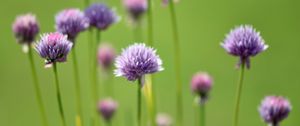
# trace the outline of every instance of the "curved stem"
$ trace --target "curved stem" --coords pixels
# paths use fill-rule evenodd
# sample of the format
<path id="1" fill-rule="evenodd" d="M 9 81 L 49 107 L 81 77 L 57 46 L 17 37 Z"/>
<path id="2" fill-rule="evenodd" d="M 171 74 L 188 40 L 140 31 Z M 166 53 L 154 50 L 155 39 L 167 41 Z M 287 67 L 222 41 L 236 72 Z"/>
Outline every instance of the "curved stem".
<path id="1" fill-rule="evenodd" d="M 35 65 L 33 58 L 32 48 L 31 48 L 29 44 L 28 47 L 29 45 L 28 56 L 29 60 L 32 74 L 33 82 L 36 95 L 36 99 L 38 103 L 39 108 L 42 118 L 42 122 L 44 126 L 48 126 L 47 116 L 46 115 L 44 106 L 41 94 L 40 87 L 37 76 L 36 72 Z"/>
<path id="2" fill-rule="evenodd" d="M 181 66 L 180 62 L 181 60 L 180 53 L 180 49 L 179 36 L 177 24 L 176 12 L 175 11 L 174 0 L 170 0 L 169 7 L 170 8 L 171 22 L 173 30 L 174 51 L 175 61 L 174 59 L 175 65 L 175 74 L 177 81 L 176 79 L 177 91 L 177 124 L 180 126 L 182 126 L 183 122 L 182 116 L 183 118 L 182 101 L 182 92 L 181 75 Z"/>
<path id="3" fill-rule="evenodd" d="M 84 124 L 80 121 L 84 121 L 80 119 L 83 117 L 82 116 L 82 112 L 81 107 L 82 109 L 81 100 L 81 96 L 80 83 L 79 74 L 77 60 L 76 52 L 75 47 L 74 47 L 72 51 L 72 55 L 73 67 L 74 73 L 73 71 L 74 76 L 76 95 L 77 109 L 79 121 L 80 122 L 77 122 L 81 124 L 78 124 L 82 126 Z M 74 42 L 75 44 L 75 41 Z"/>
<path id="4" fill-rule="evenodd" d="M 239 78 L 237 91 L 236 94 L 236 101 L 235 106 L 234 121 L 234 126 L 238 126 L 239 115 L 240 103 L 241 95 L 243 84 L 244 76 L 245 64 L 246 63 L 242 62 L 240 70 L 240 74 Z"/>
<path id="5" fill-rule="evenodd" d="M 137 94 L 137 102 L 138 100 L 137 104 L 138 108 L 137 113 L 137 123 L 138 125 L 136 126 L 142 126 L 141 121 L 141 113 L 142 115 L 141 106 L 141 89 L 143 84 L 142 83 L 142 78 L 140 78 L 138 79 Z"/>
<path id="6" fill-rule="evenodd" d="M 55 80 L 56 92 L 58 103 L 60 114 L 62 120 L 63 126 L 66 126 L 66 124 L 64 112 L 62 102 L 61 95 L 60 91 L 59 82 L 57 71 L 57 65 L 54 61 L 53 66 L 53 68 Z"/>
<path id="7" fill-rule="evenodd" d="M 204 105 L 200 105 L 200 126 L 205 126 L 206 123 L 205 122 L 206 118 L 204 117 L 206 116 L 205 113 L 205 105 L 203 104 Z"/>

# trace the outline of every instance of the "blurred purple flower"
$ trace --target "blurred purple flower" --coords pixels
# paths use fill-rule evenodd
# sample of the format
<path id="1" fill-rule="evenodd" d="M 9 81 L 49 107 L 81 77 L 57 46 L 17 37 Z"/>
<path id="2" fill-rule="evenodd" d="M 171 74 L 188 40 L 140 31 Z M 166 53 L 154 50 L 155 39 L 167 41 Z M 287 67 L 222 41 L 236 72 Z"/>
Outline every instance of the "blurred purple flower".
<path id="1" fill-rule="evenodd" d="M 103 117 L 106 121 L 110 121 L 116 110 L 118 105 L 117 104 L 115 101 L 109 98 L 107 99 L 105 99 L 99 102 L 98 107 L 99 112 Z"/>
<path id="2" fill-rule="evenodd" d="M 83 31 L 89 27 L 89 23 L 88 18 L 85 17 L 84 13 L 79 10 L 80 9 L 70 8 L 72 9 L 67 9 L 63 10 L 56 15 L 56 30 L 61 33 L 67 35 L 68 35 L 68 39 L 73 42 L 75 41 L 73 40 L 77 37 L 78 33 L 82 32 Z"/>
<path id="3" fill-rule="evenodd" d="M 252 26 L 248 25 L 242 25 L 238 27 L 237 27 L 230 32 L 226 37 L 226 38 L 222 44 L 221 44 L 224 49 L 230 54 L 234 56 L 240 57 L 240 62 L 239 60 L 238 66 L 240 66 L 242 64 L 246 64 L 247 68 L 250 68 L 250 57 L 251 57 L 255 56 L 261 52 L 265 51 L 268 47 L 268 45 L 265 45 L 263 38 L 259 35 L 261 34 L 255 30 Z"/>
<path id="4" fill-rule="evenodd" d="M 200 96 L 201 100 L 200 98 L 200 103 L 203 104 L 206 102 L 208 95 L 209 91 L 211 90 L 213 81 L 211 77 L 211 76 L 206 73 L 196 73 L 193 77 L 191 81 L 191 88 L 194 93 Z"/>
<path id="5" fill-rule="evenodd" d="M 162 0 L 162 4 L 163 6 L 167 6 L 169 4 L 170 0 Z M 178 0 L 174 0 L 175 3 L 178 3 L 180 1 Z"/>
<path id="6" fill-rule="evenodd" d="M 146 74 L 151 74 L 163 70 L 162 66 L 162 62 L 160 58 L 156 53 L 156 52 L 157 51 L 152 48 L 148 47 L 147 48 L 145 44 L 138 44 L 136 43 L 123 50 L 121 55 L 116 58 L 116 62 L 115 65 L 117 69 L 115 71 L 115 75 L 118 76 L 123 76 L 129 80 L 130 81 L 134 81 L 141 78 Z"/>
<path id="7" fill-rule="evenodd" d="M 46 62 L 46 67 L 51 66 L 53 63 L 58 62 L 65 62 L 68 54 L 69 53 L 71 49 L 73 44 L 67 39 L 67 36 L 60 33 L 48 33 L 50 34 L 46 34 L 42 35 L 41 39 L 36 45 L 36 50 L 42 58 L 44 58 Z"/>
<path id="8" fill-rule="evenodd" d="M 156 122 L 157 126 L 171 126 L 172 124 L 172 120 L 170 116 L 169 115 L 160 113 L 160 114 L 157 115 Z"/>
<path id="9" fill-rule="evenodd" d="M 119 18 L 114 11 L 104 4 L 100 3 L 95 3 L 97 4 L 93 4 L 86 9 L 85 12 L 86 17 L 90 20 L 89 21 L 90 26 L 96 27 L 97 28 L 101 30 L 105 30 L 112 24 L 118 21 L 119 19 Z"/>
<path id="10" fill-rule="evenodd" d="M 136 21 L 137 20 L 146 12 L 147 8 L 147 0 L 123 0 L 124 5 L 132 18 L 132 19 Z"/>
<path id="11" fill-rule="evenodd" d="M 101 44 L 99 49 L 98 52 L 98 62 L 102 67 L 105 71 L 106 70 L 110 69 L 114 61 L 115 57 L 115 51 L 113 47 L 109 44 Z"/>
<path id="12" fill-rule="evenodd" d="M 265 122 L 270 124 L 273 126 L 279 126 L 279 123 L 284 119 L 288 117 L 289 113 L 291 110 L 291 106 L 288 100 L 283 97 L 279 96 L 267 96 L 262 102 L 260 107 L 259 110 L 261 116 L 264 120 Z"/>
<path id="13" fill-rule="evenodd" d="M 31 44 L 34 40 L 39 31 L 39 26 L 37 21 L 35 15 L 28 13 L 23 15 L 17 16 L 12 26 L 12 29 L 17 40 L 20 44 Z"/>

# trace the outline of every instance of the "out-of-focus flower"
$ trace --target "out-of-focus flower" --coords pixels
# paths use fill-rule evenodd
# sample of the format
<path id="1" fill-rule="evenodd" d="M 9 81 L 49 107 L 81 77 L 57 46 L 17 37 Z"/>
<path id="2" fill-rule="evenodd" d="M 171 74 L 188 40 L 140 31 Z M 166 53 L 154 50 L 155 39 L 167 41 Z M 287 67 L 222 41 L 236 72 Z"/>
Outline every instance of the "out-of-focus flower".
<path id="1" fill-rule="evenodd" d="M 259 110 L 261 116 L 264 120 L 267 123 L 272 125 L 273 126 L 279 126 L 279 124 L 283 119 L 287 118 L 291 110 L 291 106 L 288 100 L 283 97 L 279 96 L 267 96 L 262 102 L 260 107 Z"/>
<path id="2" fill-rule="evenodd" d="M 90 26 L 96 27 L 97 28 L 101 30 L 105 30 L 112 24 L 118 21 L 119 19 L 119 18 L 114 11 L 104 4 L 100 3 L 95 3 L 97 4 L 93 4 L 86 9 L 85 12 L 86 17 L 90 20 L 89 21 Z"/>
<path id="3" fill-rule="evenodd" d="M 211 90 L 213 81 L 211 77 L 211 76 L 206 73 L 196 73 L 193 77 L 191 81 L 191 88 L 194 93 L 200 96 L 201 100 L 200 98 L 200 103 L 204 104 L 206 102 L 208 95 L 209 91 Z"/>
<path id="4" fill-rule="evenodd" d="M 20 44 L 31 44 L 34 40 L 39 31 L 39 25 L 37 19 L 36 21 L 36 16 L 30 13 L 26 14 L 17 16 L 12 26 L 12 29 L 17 40 Z"/>
<path id="5" fill-rule="evenodd" d="M 63 10 L 56 15 L 56 30 L 61 33 L 67 35 L 68 35 L 68 39 L 73 42 L 74 42 L 74 40 L 77 36 L 79 33 L 83 31 L 89 27 L 89 22 L 88 18 L 85 17 L 84 13 L 79 10 L 80 9 L 70 8 L 72 9 L 67 9 Z"/>
<path id="6" fill-rule="evenodd" d="M 134 81 L 141 78 L 146 74 L 151 74 L 163 70 L 162 66 L 162 62 L 160 58 L 156 53 L 156 52 L 157 51 L 150 47 L 146 47 L 146 45 L 144 44 L 136 44 L 138 43 L 131 45 L 127 48 L 123 50 L 121 55 L 116 58 L 116 62 L 115 64 L 116 68 L 115 73 L 116 76 L 123 76 L 129 80 L 130 81 Z"/>
<path id="7" fill-rule="evenodd" d="M 105 43 L 106 44 L 101 44 L 99 49 L 98 52 L 98 62 L 102 67 L 105 71 L 106 70 L 110 69 L 113 64 L 115 57 L 115 51 L 113 47 L 109 44 Z"/>
<path id="8" fill-rule="evenodd" d="M 52 65 L 53 63 L 58 62 L 65 62 L 68 54 L 69 53 L 71 49 L 73 44 L 67 39 L 67 36 L 57 32 L 55 33 L 51 33 L 42 35 L 41 39 L 36 45 L 36 50 L 42 58 L 44 58 L 46 62 L 46 67 L 48 67 Z"/>
<path id="9" fill-rule="evenodd" d="M 160 113 L 160 114 L 157 115 L 156 122 L 157 126 L 171 126 L 172 124 L 172 120 L 170 116 L 169 115 Z"/>
<path id="10" fill-rule="evenodd" d="M 135 22 L 137 20 L 146 12 L 147 8 L 147 0 L 123 0 L 124 5 L 132 18 Z"/>
<path id="11" fill-rule="evenodd" d="M 98 107 L 99 112 L 103 117 L 106 121 L 110 121 L 114 114 L 116 110 L 118 105 L 117 104 L 115 101 L 109 98 L 107 99 L 105 99 L 99 102 Z"/>
<path id="12" fill-rule="evenodd" d="M 170 0 L 162 0 L 162 5 L 165 6 L 169 5 Z M 180 1 L 178 0 L 172 0 L 176 3 L 178 3 Z"/>
<path id="13" fill-rule="evenodd" d="M 236 56 L 240 58 L 238 65 L 239 66 L 242 64 L 246 64 L 247 68 L 250 68 L 250 57 L 256 56 L 258 54 L 264 51 L 268 48 L 268 45 L 265 45 L 265 43 L 263 39 L 260 35 L 260 33 L 255 30 L 252 26 L 248 25 L 242 25 L 238 27 L 237 27 L 230 32 L 226 37 L 226 38 L 222 44 L 221 44 L 224 49 L 230 54 L 234 56 Z"/>

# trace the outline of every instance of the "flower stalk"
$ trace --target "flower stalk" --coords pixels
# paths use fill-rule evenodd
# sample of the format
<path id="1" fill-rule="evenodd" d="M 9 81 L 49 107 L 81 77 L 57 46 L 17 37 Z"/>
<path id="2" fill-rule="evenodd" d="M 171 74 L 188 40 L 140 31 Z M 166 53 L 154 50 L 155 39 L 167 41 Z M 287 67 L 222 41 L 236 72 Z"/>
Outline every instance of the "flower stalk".
<path id="1" fill-rule="evenodd" d="M 29 60 L 32 73 L 33 82 L 36 95 L 36 99 L 38 103 L 39 109 L 41 114 L 42 120 L 42 122 L 44 126 L 48 126 L 48 123 L 46 114 L 42 98 L 41 94 L 40 87 L 37 76 L 36 72 L 35 65 L 33 58 L 32 48 L 30 47 L 30 43 L 28 46 L 29 47 L 28 50 L 28 56 Z"/>
<path id="2" fill-rule="evenodd" d="M 244 74 L 245 68 L 245 64 L 243 60 L 241 64 L 241 65 L 239 78 L 237 91 L 236 94 L 235 110 L 234 117 L 234 126 L 238 126 L 239 115 L 240 107 L 241 95 L 243 86 Z"/>
<path id="3" fill-rule="evenodd" d="M 170 8 L 171 22 L 173 30 L 173 36 L 174 48 L 174 52 L 175 60 L 174 58 L 175 67 L 175 71 L 177 91 L 176 94 L 177 92 L 177 124 L 180 126 L 184 125 L 183 124 L 183 120 L 182 100 L 182 92 L 181 75 L 181 67 L 180 60 L 181 62 L 180 51 L 179 34 L 178 32 L 177 21 L 176 15 L 175 6 L 174 0 L 170 0 L 169 7 Z"/>
<path id="4" fill-rule="evenodd" d="M 55 61 L 53 64 L 53 69 L 55 82 L 56 90 L 56 94 L 58 102 L 59 109 L 60 113 L 61 121 L 62 119 L 62 124 L 63 126 L 67 126 L 66 124 L 64 112 L 63 107 L 61 95 L 60 89 L 59 84 L 60 86 L 59 82 L 57 70 L 57 65 Z"/>

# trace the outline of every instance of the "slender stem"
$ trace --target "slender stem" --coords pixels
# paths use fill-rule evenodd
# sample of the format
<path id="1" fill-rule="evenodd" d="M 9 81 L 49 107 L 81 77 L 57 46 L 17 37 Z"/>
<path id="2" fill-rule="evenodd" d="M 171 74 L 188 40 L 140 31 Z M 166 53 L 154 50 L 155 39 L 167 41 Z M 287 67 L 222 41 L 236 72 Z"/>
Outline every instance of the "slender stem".
<path id="1" fill-rule="evenodd" d="M 72 55 L 73 65 L 74 73 L 73 71 L 75 82 L 76 97 L 77 107 L 77 113 L 79 117 L 79 120 L 82 121 L 84 121 L 80 119 L 83 117 L 82 116 L 82 112 L 81 107 L 82 109 L 81 100 L 81 94 L 80 85 L 79 74 L 77 60 L 76 52 L 75 47 L 74 47 L 72 51 Z M 80 121 L 81 125 L 81 126 L 84 124 L 81 122 Z M 75 44 L 75 41 L 74 42 Z"/>
<path id="2" fill-rule="evenodd" d="M 60 89 L 59 84 L 60 86 L 57 72 L 57 65 L 54 61 L 53 66 L 53 68 L 55 80 L 56 92 L 58 102 L 60 114 L 62 120 L 63 126 L 66 126 L 65 117 L 63 108 L 61 96 Z"/>
<path id="3" fill-rule="evenodd" d="M 205 122 L 206 118 L 204 117 L 206 116 L 205 113 L 205 105 L 203 104 L 204 105 L 200 105 L 200 123 L 201 125 L 199 126 L 205 126 L 206 123 Z"/>
<path id="4" fill-rule="evenodd" d="M 141 23 L 141 19 L 138 19 L 136 22 L 136 26 L 134 28 L 134 41 L 139 42 L 143 41 L 142 40 L 142 36 Z"/>
<path id="5" fill-rule="evenodd" d="M 29 60 L 32 73 L 33 82 L 36 95 L 36 99 L 38 103 L 39 108 L 42 118 L 42 122 L 44 126 L 48 126 L 48 123 L 45 110 L 41 94 L 40 87 L 37 76 L 36 72 L 35 65 L 33 58 L 32 48 L 31 48 L 29 44 L 28 47 L 29 45 L 29 49 L 28 56 Z"/>
<path id="6" fill-rule="evenodd" d="M 153 23 L 152 8 L 152 0 L 147 0 L 148 4 L 146 5 L 148 5 L 148 9 L 147 13 L 148 19 L 147 17 L 148 21 L 148 44 L 151 46 L 153 46 Z"/>
<path id="7" fill-rule="evenodd" d="M 182 126 L 183 122 L 182 116 L 183 118 L 182 97 L 182 86 L 181 81 L 181 66 L 180 62 L 181 60 L 180 53 L 180 49 L 179 36 L 177 24 L 176 12 L 175 11 L 174 0 L 170 0 L 170 4 L 169 2 L 170 8 L 171 22 L 173 30 L 174 51 L 175 61 L 174 59 L 175 65 L 175 74 L 177 81 L 176 79 L 177 91 L 177 124 L 180 126 Z"/>
<path id="8" fill-rule="evenodd" d="M 110 120 L 106 122 L 107 126 L 112 126 L 112 121 Z"/>
<path id="9" fill-rule="evenodd" d="M 148 7 L 147 16 L 148 16 L 147 21 L 148 19 L 148 44 L 151 46 L 153 46 L 154 37 L 153 30 L 153 20 L 152 9 L 153 11 L 152 4 L 152 0 L 147 0 L 148 4 L 147 3 Z M 152 109 L 150 115 L 150 121 L 152 126 L 156 125 L 155 124 L 156 108 L 156 101 L 155 99 L 156 97 L 154 89 L 154 84 L 151 84 L 152 87 L 151 88 L 152 99 L 151 100 L 152 102 L 151 103 Z M 150 78 L 151 81 L 149 81 L 154 83 L 154 77 L 150 75 L 149 74 Z"/>
<path id="10" fill-rule="evenodd" d="M 238 86 L 236 94 L 236 101 L 235 106 L 234 121 L 234 126 L 238 126 L 239 115 L 240 107 L 240 103 L 241 95 L 243 84 L 244 76 L 245 64 L 244 61 L 241 65 L 240 72 L 239 80 L 238 82 Z"/>
<path id="11" fill-rule="evenodd" d="M 142 126 L 141 121 L 141 113 L 142 115 L 141 106 L 141 94 L 142 82 L 142 78 L 140 78 L 138 79 L 137 94 L 137 100 L 138 100 L 137 104 L 138 108 L 137 113 L 137 122 L 138 126 Z"/>

